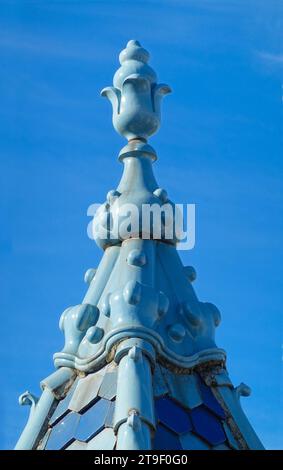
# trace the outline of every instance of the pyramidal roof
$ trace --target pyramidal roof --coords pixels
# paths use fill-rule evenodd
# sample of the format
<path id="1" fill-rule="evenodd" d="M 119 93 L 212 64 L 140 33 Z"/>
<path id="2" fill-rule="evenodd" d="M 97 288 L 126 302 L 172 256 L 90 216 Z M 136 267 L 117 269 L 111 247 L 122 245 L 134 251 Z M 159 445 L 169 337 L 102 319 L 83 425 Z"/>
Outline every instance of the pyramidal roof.
<path id="1" fill-rule="evenodd" d="M 93 222 L 93 236 L 104 253 L 98 269 L 89 269 L 85 276 L 88 289 L 82 303 L 65 309 L 60 320 L 60 327 L 65 337 L 65 344 L 62 350 L 54 355 L 55 372 L 41 382 L 42 394 L 39 399 L 27 391 L 20 396 L 20 403 L 31 406 L 28 420 L 15 449 L 73 449 L 80 450 L 177 449 L 200 450 L 263 449 L 262 445 L 242 409 L 239 397 L 250 395 L 250 388 L 244 384 L 234 387 L 227 373 L 225 352 L 216 346 L 214 336 L 221 319 L 220 312 L 213 304 L 199 301 L 192 286 L 197 274 L 191 266 L 184 267 L 176 249 L 176 229 L 168 237 L 168 224 L 162 217 L 160 223 L 144 225 L 137 223 L 125 224 L 126 208 L 134 205 L 139 223 L 145 205 L 176 208 L 164 189 L 160 188 L 153 175 L 152 164 L 157 158 L 154 150 L 147 142 L 148 137 L 158 130 L 160 123 L 160 105 L 163 96 L 171 91 L 168 85 L 158 84 L 155 72 L 148 64 L 149 54 L 138 42 L 131 40 L 119 56 L 121 66 L 115 74 L 112 87 L 103 88 L 102 95 L 111 100 L 114 129 L 129 140 L 118 156 L 125 168 L 117 189 L 108 192 L 106 201 L 98 210 Z M 173 229 L 176 224 L 176 214 L 175 210 L 169 224 Z"/>

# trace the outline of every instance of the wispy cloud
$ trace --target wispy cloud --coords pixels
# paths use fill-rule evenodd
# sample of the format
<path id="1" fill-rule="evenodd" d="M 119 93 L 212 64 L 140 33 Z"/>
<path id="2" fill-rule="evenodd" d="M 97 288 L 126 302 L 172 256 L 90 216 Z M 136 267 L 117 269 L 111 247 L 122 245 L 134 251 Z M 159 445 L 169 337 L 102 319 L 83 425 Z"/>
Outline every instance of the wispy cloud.
<path id="1" fill-rule="evenodd" d="M 283 65 L 283 52 L 281 53 L 272 53 L 264 51 L 259 51 L 257 54 L 258 56 L 261 60 L 273 65 Z"/>
<path id="2" fill-rule="evenodd" d="M 29 35 L 27 34 L 19 36 L 17 32 L 9 31 L 10 32 L 0 34 L 0 48 L 16 52 L 25 53 L 35 55 L 39 55 L 44 57 L 49 56 L 56 57 L 62 59 L 81 60 L 107 62 L 113 56 L 113 48 L 111 47 L 107 51 L 107 44 L 103 44 L 103 48 L 99 47 L 95 47 L 91 44 L 79 41 L 57 41 L 48 36 L 44 37 L 40 37 L 34 34 Z"/>

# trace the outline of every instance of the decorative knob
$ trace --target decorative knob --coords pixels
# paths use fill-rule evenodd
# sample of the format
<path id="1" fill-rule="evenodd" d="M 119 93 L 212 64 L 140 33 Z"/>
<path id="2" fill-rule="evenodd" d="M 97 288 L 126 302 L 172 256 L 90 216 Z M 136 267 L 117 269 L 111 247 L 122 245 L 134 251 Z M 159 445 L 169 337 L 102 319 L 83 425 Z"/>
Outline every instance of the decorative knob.
<path id="1" fill-rule="evenodd" d="M 157 76 L 153 69 L 148 65 L 149 53 L 135 40 L 131 40 L 120 54 L 119 58 L 121 66 L 114 75 L 113 83 L 114 87 L 106 87 L 101 91 L 101 95 L 107 97 L 111 102 L 113 109 L 113 123 L 115 130 L 129 140 L 136 139 L 142 139 L 147 140 L 148 137 L 156 132 L 160 126 L 160 107 L 161 99 L 167 94 L 171 92 L 170 86 L 163 84 L 157 84 Z"/>

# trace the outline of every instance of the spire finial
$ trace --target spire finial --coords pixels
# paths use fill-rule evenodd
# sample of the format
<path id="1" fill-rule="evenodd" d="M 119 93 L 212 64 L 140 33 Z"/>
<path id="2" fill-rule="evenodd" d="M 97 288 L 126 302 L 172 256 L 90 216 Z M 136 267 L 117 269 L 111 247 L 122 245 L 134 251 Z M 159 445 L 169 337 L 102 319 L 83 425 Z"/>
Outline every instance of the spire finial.
<path id="1" fill-rule="evenodd" d="M 130 40 L 127 44 L 126 48 L 120 53 L 119 58 L 121 66 L 115 73 L 113 81 L 113 87 L 104 88 L 101 93 L 111 101 L 113 109 L 113 123 L 115 130 L 129 140 L 136 139 L 146 139 L 159 130 L 160 122 L 160 105 L 162 97 L 171 92 L 170 86 L 163 84 L 157 84 L 157 76 L 153 69 L 148 65 L 149 53 L 141 45 L 137 40 Z"/>

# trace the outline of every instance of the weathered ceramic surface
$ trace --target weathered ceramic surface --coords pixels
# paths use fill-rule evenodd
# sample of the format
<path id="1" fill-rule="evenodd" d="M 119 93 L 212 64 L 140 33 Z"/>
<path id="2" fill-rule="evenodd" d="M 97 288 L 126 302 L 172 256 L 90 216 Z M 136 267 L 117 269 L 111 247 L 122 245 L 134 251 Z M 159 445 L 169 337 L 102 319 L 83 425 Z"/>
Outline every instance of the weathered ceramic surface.
<path id="1" fill-rule="evenodd" d="M 153 382 L 151 388 L 146 380 L 147 373 L 151 377 L 151 372 L 144 369 L 142 354 L 136 350 L 129 350 L 130 355 L 124 356 L 125 364 L 126 378 L 123 374 L 118 376 L 118 366 L 113 362 L 102 370 L 75 381 L 66 396 L 58 404 L 49 422 L 48 429 L 38 448 L 48 450 L 65 449 L 69 450 L 122 449 L 131 441 L 131 447 L 139 448 L 146 444 L 151 448 L 158 450 L 167 449 L 210 450 L 229 450 L 245 448 L 243 441 L 237 439 L 230 426 L 230 414 L 214 395 L 214 388 L 207 385 L 199 373 L 185 374 L 177 374 L 157 364 L 153 376 Z M 133 374 L 143 378 L 142 398 L 139 394 L 139 383 L 133 389 Z M 140 415 L 152 431 L 147 433 L 139 419 Z M 135 410 L 139 413 L 128 416 L 128 409 Z M 151 401 L 153 408 L 149 407 Z"/>
<path id="2" fill-rule="evenodd" d="M 234 389 L 225 367 L 226 353 L 215 344 L 215 329 L 219 326 L 221 318 L 219 310 L 213 304 L 199 301 L 192 286 L 197 274 L 192 266 L 183 266 L 176 248 L 178 239 L 176 208 L 164 188 L 159 187 L 154 176 L 152 165 L 157 157 L 155 151 L 147 142 L 147 138 L 158 130 L 160 123 L 160 106 L 162 97 L 171 91 L 167 85 L 158 84 L 155 72 L 148 64 L 149 54 L 137 41 L 130 41 L 120 55 L 121 66 L 114 76 L 113 87 L 105 88 L 101 93 L 111 101 L 113 108 L 113 123 L 116 130 L 129 140 L 118 156 L 125 168 L 118 187 L 107 192 L 106 200 L 94 218 L 95 242 L 105 251 L 98 268 L 91 268 L 84 274 L 88 289 L 82 302 L 64 310 L 59 325 L 65 336 L 64 348 L 53 356 L 58 370 L 41 382 L 43 392 L 39 400 L 27 391 L 21 396 L 20 403 L 31 405 L 30 418 L 17 444 L 16 449 L 66 449 L 73 450 L 102 449 L 199 449 L 203 450 L 260 449 L 262 445 L 250 425 L 240 405 L 240 396 L 247 396 L 251 390 L 243 383 Z M 174 211 L 169 225 L 173 235 L 168 238 L 164 222 L 143 228 L 133 225 L 125 236 L 115 235 L 113 227 L 120 228 L 125 221 L 124 204 L 134 204 L 140 221 L 144 204 L 156 204 L 161 210 L 167 205 Z"/>
<path id="3" fill-rule="evenodd" d="M 159 234 L 156 225 L 140 229 L 131 224 L 131 229 L 121 238 L 114 236 L 114 229 L 125 223 L 124 206 L 130 204 L 137 208 L 140 222 L 145 204 L 156 205 L 163 209 L 168 205 L 174 209 L 174 203 L 169 199 L 166 191 L 158 186 L 153 173 L 152 163 L 156 158 L 155 151 L 144 141 L 151 132 L 139 134 L 140 125 L 155 125 L 160 116 L 157 104 L 163 93 L 169 87 L 156 85 L 156 75 L 147 63 L 149 56 L 137 41 L 130 41 L 120 56 L 121 66 L 114 78 L 114 87 L 104 89 L 103 94 L 110 98 L 113 106 L 114 123 L 130 141 L 122 150 L 119 157 L 125 167 L 119 187 L 108 192 L 106 202 L 100 207 L 94 220 L 95 227 L 102 229 L 96 231 L 96 243 L 106 251 L 97 269 L 90 268 L 86 273 L 85 278 L 89 288 L 82 303 L 66 309 L 60 318 L 60 326 L 65 336 L 65 345 L 62 351 L 55 354 L 55 365 L 71 367 L 87 372 L 94 370 L 103 363 L 123 337 L 141 338 L 149 342 L 163 359 L 174 366 L 189 369 L 199 364 L 211 361 L 220 363 L 225 361 L 225 352 L 215 345 L 215 329 L 221 321 L 220 312 L 213 304 L 199 301 L 191 284 L 197 276 L 192 266 L 184 267 L 176 249 L 176 235 L 173 229 L 171 239 L 162 225 Z M 172 227 L 176 226 L 175 215 L 173 211 Z M 125 129 L 137 130 L 129 136 Z"/>

